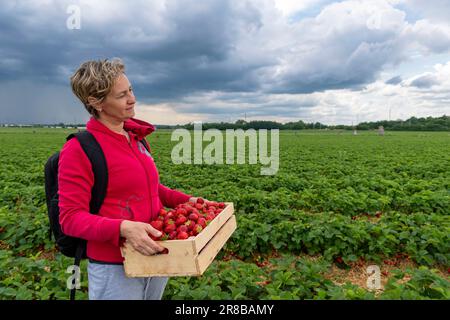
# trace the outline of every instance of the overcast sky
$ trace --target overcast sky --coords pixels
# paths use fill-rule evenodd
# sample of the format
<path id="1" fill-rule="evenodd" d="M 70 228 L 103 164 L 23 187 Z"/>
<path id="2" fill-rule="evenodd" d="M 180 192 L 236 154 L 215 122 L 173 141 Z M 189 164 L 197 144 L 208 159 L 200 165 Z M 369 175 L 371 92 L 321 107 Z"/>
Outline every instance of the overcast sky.
<path id="1" fill-rule="evenodd" d="M 295 1 L 291 0 L 204 0 L 132 0 L 126 1 L 104 0 L 18 0 L 1 2 L 0 10 L 0 123 L 35 123 L 84 122 L 90 117 L 70 91 L 69 77 L 83 61 L 116 57 L 123 58 L 137 98 L 137 117 L 155 124 L 175 124 L 193 121 L 234 121 L 238 119 L 288 121 L 318 121 L 328 124 L 347 124 L 368 121 L 399 118 L 450 115 L 450 0 L 358 0 L 338 1 L 316 0 Z M 80 11 L 80 28 L 68 28 L 76 19 L 71 4 Z"/>

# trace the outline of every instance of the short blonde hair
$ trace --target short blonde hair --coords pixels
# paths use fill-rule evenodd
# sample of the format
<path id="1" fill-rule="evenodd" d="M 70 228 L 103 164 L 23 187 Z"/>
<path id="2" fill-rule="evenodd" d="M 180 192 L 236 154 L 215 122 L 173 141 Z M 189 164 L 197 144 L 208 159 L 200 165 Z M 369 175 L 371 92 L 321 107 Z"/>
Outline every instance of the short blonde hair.
<path id="1" fill-rule="evenodd" d="M 115 58 L 111 60 L 85 61 L 70 78 L 71 82 L 72 91 L 84 105 L 88 112 L 92 115 L 97 118 L 99 117 L 98 111 L 88 102 L 88 97 L 93 97 L 100 103 L 104 101 L 106 97 L 111 91 L 117 79 L 125 70 L 125 66 L 121 59 Z"/>

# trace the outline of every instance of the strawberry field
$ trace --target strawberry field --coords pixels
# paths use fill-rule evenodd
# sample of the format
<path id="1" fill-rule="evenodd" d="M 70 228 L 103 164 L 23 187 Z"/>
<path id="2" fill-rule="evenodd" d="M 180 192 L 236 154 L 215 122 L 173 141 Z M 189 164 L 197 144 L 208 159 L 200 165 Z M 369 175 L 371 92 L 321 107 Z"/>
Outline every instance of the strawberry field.
<path id="1" fill-rule="evenodd" d="M 157 130 L 149 139 L 162 182 L 169 187 L 213 201 L 234 202 L 238 227 L 232 237 L 202 277 L 170 278 L 163 299 L 450 299 L 450 134 L 446 132 L 387 132 L 384 137 L 372 132 L 363 132 L 355 136 L 350 132 L 328 131 L 280 131 L 280 166 L 276 176 L 261 176 L 259 164 L 253 165 L 173 165 L 170 152 L 176 143 L 171 141 L 171 131 Z M 70 130 L 1 128 L 0 136 L 0 299 L 69 299 L 66 282 L 70 275 L 65 271 L 74 262 L 58 253 L 48 235 L 48 223 L 45 201 L 43 167 L 48 157 L 61 148 Z M 379 266 L 382 287 L 377 289 L 369 288 L 367 266 Z M 86 262 L 82 262 L 82 290 L 77 297 L 87 299 Z"/>

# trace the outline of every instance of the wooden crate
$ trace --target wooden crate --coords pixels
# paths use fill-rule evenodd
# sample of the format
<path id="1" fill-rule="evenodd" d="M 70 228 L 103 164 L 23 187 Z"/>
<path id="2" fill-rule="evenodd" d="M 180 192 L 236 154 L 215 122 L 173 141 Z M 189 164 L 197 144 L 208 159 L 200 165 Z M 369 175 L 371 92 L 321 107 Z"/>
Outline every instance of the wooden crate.
<path id="1" fill-rule="evenodd" d="M 226 205 L 222 212 L 214 219 L 210 223 L 205 229 L 194 238 L 183 240 L 178 240 L 156 241 L 162 246 L 169 250 L 168 254 L 159 254 L 150 256 L 146 256 L 136 251 L 130 246 L 122 247 L 122 255 L 124 258 L 124 267 L 127 277 L 171 276 L 197 276 L 202 275 L 237 227 L 234 211 L 233 203 L 225 203 Z"/>

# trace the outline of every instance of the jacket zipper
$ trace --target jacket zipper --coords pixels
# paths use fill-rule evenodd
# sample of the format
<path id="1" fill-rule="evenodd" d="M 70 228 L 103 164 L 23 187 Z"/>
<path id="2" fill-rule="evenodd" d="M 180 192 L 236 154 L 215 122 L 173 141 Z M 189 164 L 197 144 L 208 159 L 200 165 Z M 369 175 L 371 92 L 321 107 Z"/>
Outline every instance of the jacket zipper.
<path id="1" fill-rule="evenodd" d="M 150 219 L 154 218 L 153 217 L 153 207 L 152 203 L 153 199 L 151 191 L 151 186 L 147 172 L 147 171 L 144 165 L 140 159 L 138 154 L 137 156 L 136 153 L 132 146 L 131 139 L 130 135 L 129 134 L 130 139 L 128 140 L 127 138 L 127 142 L 133 154 L 143 168 L 145 173 L 146 173 L 146 177 L 148 188 L 148 189 L 150 196 Z M 139 143 L 139 141 L 135 142 L 138 143 Z"/>

